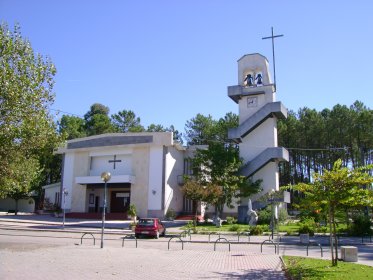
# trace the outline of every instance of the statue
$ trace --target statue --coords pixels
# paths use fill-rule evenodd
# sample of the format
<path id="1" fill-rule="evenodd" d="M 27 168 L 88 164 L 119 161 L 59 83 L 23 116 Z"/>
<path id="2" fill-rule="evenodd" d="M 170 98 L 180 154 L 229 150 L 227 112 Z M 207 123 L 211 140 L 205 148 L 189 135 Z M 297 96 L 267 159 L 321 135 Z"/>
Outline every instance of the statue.
<path id="1" fill-rule="evenodd" d="M 253 86 L 253 78 L 251 74 L 247 74 L 245 80 L 244 78 L 244 82 L 246 82 L 246 86 L 251 86 L 249 87 Z"/>
<path id="2" fill-rule="evenodd" d="M 257 80 L 256 84 L 258 85 L 262 85 L 262 75 L 259 73 L 258 73 L 255 79 L 256 82 Z"/>
<path id="3" fill-rule="evenodd" d="M 249 199 L 248 204 L 248 210 L 247 214 L 249 219 L 248 222 L 250 226 L 254 226 L 256 225 L 258 220 L 258 216 L 256 212 L 252 208 L 252 204 L 251 199 Z"/>

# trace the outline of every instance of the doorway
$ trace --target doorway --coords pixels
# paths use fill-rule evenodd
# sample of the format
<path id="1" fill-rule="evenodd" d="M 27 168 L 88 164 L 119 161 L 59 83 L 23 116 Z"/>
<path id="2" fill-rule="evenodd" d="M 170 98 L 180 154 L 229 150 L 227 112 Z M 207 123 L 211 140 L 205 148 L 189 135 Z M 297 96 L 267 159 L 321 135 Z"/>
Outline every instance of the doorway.
<path id="1" fill-rule="evenodd" d="M 130 203 L 130 191 L 112 191 L 111 194 L 110 213 L 126 213 L 128 210 Z"/>
<path id="2" fill-rule="evenodd" d="M 96 196 L 95 199 L 95 203 L 94 212 L 97 213 L 98 213 L 99 209 L 99 196 Z"/>

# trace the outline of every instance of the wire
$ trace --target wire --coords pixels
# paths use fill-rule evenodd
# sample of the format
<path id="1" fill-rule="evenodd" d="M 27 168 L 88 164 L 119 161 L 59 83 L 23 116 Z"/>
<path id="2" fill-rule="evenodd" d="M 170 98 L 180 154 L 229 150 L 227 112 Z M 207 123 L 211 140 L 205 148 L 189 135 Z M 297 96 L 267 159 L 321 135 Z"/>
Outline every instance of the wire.
<path id="1" fill-rule="evenodd" d="M 59 112 L 57 113 L 62 113 L 75 116 L 82 118 L 84 118 L 84 117 L 77 114 L 71 113 L 57 109 L 53 109 L 51 108 L 48 110 Z"/>
<path id="2" fill-rule="evenodd" d="M 339 150 L 345 150 L 349 149 L 347 147 L 345 148 L 336 148 L 338 147 L 334 148 L 335 147 L 327 148 L 289 148 L 285 147 L 285 149 L 290 150 L 298 150 L 315 151 L 322 151 Z"/>

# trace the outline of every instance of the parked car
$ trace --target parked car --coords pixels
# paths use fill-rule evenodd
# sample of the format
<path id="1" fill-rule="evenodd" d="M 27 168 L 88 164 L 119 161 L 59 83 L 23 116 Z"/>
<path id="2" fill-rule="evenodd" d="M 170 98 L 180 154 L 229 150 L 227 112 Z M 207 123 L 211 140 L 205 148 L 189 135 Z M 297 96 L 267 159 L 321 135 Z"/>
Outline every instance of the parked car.
<path id="1" fill-rule="evenodd" d="M 154 237 L 158 239 L 160 235 L 161 236 L 165 236 L 166 232 L 166 229 L 163 223 L 157 218 L 143 218 L 139 219 L 137 224 L 135 228 L 135 234 L 136 238 L 137 238 L 141 236 L 149 236 Z"/>

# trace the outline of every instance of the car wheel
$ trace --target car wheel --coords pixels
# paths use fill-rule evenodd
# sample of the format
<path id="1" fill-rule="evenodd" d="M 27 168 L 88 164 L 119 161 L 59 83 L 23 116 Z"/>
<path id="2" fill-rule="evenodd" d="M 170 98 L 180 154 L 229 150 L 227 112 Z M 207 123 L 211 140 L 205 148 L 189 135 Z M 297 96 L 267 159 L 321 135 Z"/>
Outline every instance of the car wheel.
<path id="1" fill-rule="evenodd" d="M 159 231 L 157 231 L 156 234 L 155 238 L 158 239 L 159 239 L 160 233 L 159 235 Z"/>
<path id="2" fill-rule="evenodd" d="M 140 235 L 139 234 L 135 234 L 135 237 L 138 238 L 139 238 Z"/>

